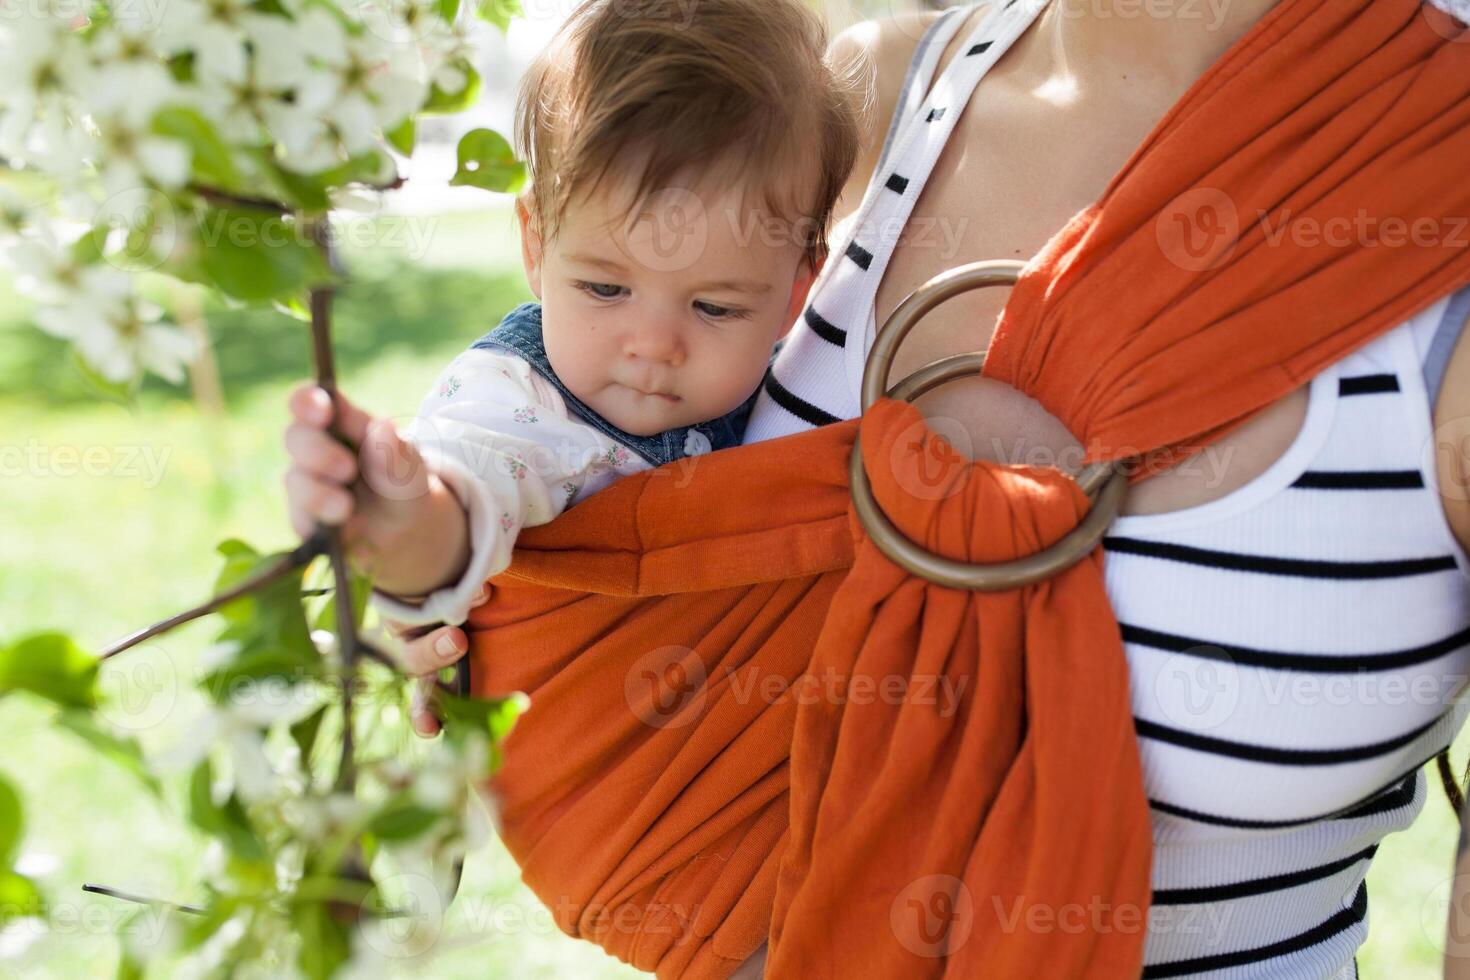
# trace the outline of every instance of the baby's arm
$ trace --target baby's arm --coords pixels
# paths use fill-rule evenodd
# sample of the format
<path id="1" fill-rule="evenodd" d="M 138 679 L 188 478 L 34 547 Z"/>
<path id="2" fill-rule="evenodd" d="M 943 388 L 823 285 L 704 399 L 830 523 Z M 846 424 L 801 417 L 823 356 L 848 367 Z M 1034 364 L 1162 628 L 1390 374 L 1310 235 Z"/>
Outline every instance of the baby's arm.
<path id="1" fill-rule="evenodd" d="M 285 475 L 289 515 L 294 528 L 304 539 L 320 524 L 339 527 L 351 563 L 390 588 L 427 590 L 454 579 L 469 559 L 468 529 L 462 507 L 447 486 L 423 464 L 415 447 L 403 439 L 394 426 L 365 413 L 339 393 L 336 402 L 337 430 L 360 450 L 355 454 L 329 433 L 334 415 L 333 402 L 321 388 L 303 384 L 292 393 L 289 405 L 293 421 L 286 430 L 284 441 L 292 462 Z"/>
<path id="2" fill-rule="evenodd" d="M 568 418 L 561 397 L 520 358 L 485 350 L 469 350 L 455 359 L 423 401 L 418 416 L 402 429 L 365 413 L 338 394 L 339 430 L 360 448 L 356 456 L 328 433 L 333 408 L 322 389 L 304 384 L 293 393 L 290 405 L 294 419 L 284 438 L 293 463 L 285 476 L 292 524 L 304 538 L 320 523 L 339 526 L 353 564 L 374 578 L 376 607 L 385 615 L 407 624 L 464 622 L 484 580 L 507 567 L 518 529 L 553 520 L 583 485 L 588 472 L 605 467 L 603 440 L 587 425 Z"/>
<path id="3" fill-rule="evenodd" d="M 463 506 L 469 528 L 469 554 L 457 579 L 415 602 L 385 594 L 393 590 L 380 587 L 373 602 L 382 614 L 408 624 L 464 622 L 484 581 L 507 568 L 519 529 L 551 521 L 563 511 L 591 471 L 607 467 L 602 438 L 582 422 L 569 418 L 558 394 L 522 359 L 497 351 L 474 349 L 461 354 L 443 373 L 420 407 L 419 416 L 404 429 L 404 438 L 418 449 L 430 472 L 441 479 Z"/>

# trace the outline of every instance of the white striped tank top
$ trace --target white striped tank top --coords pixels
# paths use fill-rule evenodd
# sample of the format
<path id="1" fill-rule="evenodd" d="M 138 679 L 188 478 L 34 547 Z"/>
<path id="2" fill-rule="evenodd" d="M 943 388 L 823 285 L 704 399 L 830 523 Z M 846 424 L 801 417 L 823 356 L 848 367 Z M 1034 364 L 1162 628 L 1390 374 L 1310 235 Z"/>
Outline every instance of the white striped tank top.
<path id="1" fill-rule="evenodd" d="M 1355 952 L 1368 935 L 1366 872 L 1380 839 L 1411 824 L 1426 802 L 1424 763 L 1448 746 L 1470 707 L 1463 692 L 1470 669 L 1470 563 L 1451 533 L 1438 496 L 1431 439 L 1432 408 L 1444 365 L 1470 309 L 1470 289 L 1445 299 L 1322 372 L 1312 381 L 1306 422 L 1291 448 L 1258 479 L 1216 501 L 1172 514 L 1119 517 L 1106 538 L 1106 587 L 1122 629 L 1153 836 L 1152 897 L 1143 976 L 1200 978 L 1357 977 Z M 1034 20 L 1045 2 L 1011 2 L 985 13 L 942 76 L 934 80 L 938 59 L 973 7 L 950 10 L 931 26 L 916 50 L 882 158 L 858 211 L 834 230 L 832 251 L 758 401 L 746 441 L 755 442 L 857 415 L 862 364 L 875 332 L 874 297 L 896 239 L 977 82 Z"/>

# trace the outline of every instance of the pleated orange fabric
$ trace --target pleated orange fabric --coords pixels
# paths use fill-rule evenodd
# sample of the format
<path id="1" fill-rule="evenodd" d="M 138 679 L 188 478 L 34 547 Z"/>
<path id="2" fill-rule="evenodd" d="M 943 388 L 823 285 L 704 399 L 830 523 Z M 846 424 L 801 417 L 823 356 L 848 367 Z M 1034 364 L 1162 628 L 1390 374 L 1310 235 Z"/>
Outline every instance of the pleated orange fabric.
<path id="1" fill-rule="evenodd" d="M 1119 631 L 1104 590 L 1100 552 L 1049 582 L 996 595 L 948 590 L 902 572 L 877 553 L 851 513 L 845 466 L 857 431 L 876 498 L 904 534 L 945 556 L 992 563 L 1036 552 L 1073 528 L 1089 506 L 1073 481 L 1052 470 L 960 462 L 911 406 L 881 400 L 864 418 L 635 475 L 521 536 L 516 559 L 469 622 L 476 694 L 529 692 L 532 706 L 506 743 L 505 765 L 492 781 L 505 842 L 561 927 L 662 978 L 725 979 L 767 941 L 769 978 L 1137 977 L 1143 958 L 1152 845 Z M 1092 461 L 1154 455 L 1176 462 L 1297 387 L 1330 363 L 1470 280 L 1470 252 L 1450 232 L 1470 209 L 1470 31 L 1417 0 L 1283 0 L 1189 90 L 1092 207 L 1078 215 L 1029 264 L 999 324 L 986 372 L 1036 397 L 1083 439 Z M 1440 231 L 1439 245 L 1387 239 L 1396 224 Z M 1300 232 L 1345 222 L 1353 232 L 1312 245 Z M 1378 247 L 1365 240 L 1365 220 L 1384 236 Z"/>

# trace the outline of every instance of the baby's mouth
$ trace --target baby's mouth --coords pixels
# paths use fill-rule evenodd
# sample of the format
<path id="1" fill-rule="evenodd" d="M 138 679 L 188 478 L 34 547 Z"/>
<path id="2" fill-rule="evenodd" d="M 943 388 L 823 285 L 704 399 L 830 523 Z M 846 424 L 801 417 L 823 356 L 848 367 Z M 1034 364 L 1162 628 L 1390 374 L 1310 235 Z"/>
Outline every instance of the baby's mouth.
<path id="1" fill-rule="evenodd" d="M 678 396 L 660 392 L 652 392 L 630 386 L 631 390 L 645 396 L 659 399 L 670 404 L 676 403 L 681 400 Z"/>

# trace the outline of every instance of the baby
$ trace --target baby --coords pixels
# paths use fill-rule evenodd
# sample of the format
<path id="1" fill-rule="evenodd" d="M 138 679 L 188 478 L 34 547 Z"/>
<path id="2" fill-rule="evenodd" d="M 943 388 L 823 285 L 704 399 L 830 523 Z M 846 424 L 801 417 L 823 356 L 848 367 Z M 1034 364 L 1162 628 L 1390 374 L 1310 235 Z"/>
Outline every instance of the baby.
<path id="1" fill-rule="evenodd" d="M 529 166 L 530 186 L 516 201 L 525 271 L 537 303 L 524 303 L 449 364 L 402 432 L 338 397 L 341 431 L 360 448 L 356 455 L 328 434 L 332 405 L 322 389 L 304 385 L 293 394 L 285 442 L 292 461 L 286 480 L 292 523 L 304 537 L 320 522 L 341 526 L 352 561 L 375 579 L 374 603 L 384 614 L 407 624 L 464 622 L 485 580 L 507 568 L 519 529 L 552 521 L 567 507 L 624 476 L 737 444 L 778 342 L 796 318 L 826 253 L 826 225 L 859 151 L 861 109 L 851 77 L 826 64 L 824 27 L 796 0 L 593 0 L 579 7 L 525 77 L 517 111 L 518 154 Z"/>

